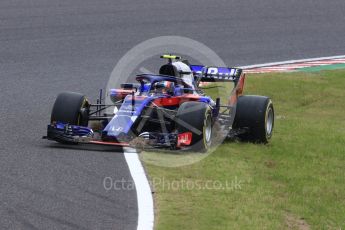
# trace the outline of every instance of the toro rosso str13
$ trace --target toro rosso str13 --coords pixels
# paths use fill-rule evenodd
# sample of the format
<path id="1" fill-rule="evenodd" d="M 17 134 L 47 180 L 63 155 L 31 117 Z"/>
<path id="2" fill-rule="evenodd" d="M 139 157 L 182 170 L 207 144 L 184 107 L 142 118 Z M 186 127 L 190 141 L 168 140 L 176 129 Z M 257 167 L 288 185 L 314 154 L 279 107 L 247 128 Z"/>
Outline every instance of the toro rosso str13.
<path id="1" fill-rule="evenodd" d="M 113 103 L 107 104 L 103 103 L 104 99 L 101 91 L 96 104 L 91 104 L 84 95 L 72 92 L 66 92 L 59 94 L 54 104 L 51 115 L 51 122 L 48 126 L 46 139 L 68 144 L 85 143 L 118 146 L 135 146 L 142 141 L 148 146 L 156 148 L 183 149 L 191 149 L 197 151 L 205 151 L 210 148 L 215 132 L 222 132 L 226 137 L 261 143 L 267 143 L 271 137 L 274 123 L 274 109 L 270 98 L 262 96 L 248 96 L 243 94 L 245 75 L 240 68 L 210 67 L 198 65 L 190 65 L 187 60 L 181 61 L 181 57 L 170 55 L 163 55 L 162 58 L 168 59 L 168 63 L 160 67 L 159 74 L 141 74 L 136 77 L 136 83 L 122 83 L 120 89 L 111 89 L 108 95 Z M 201 82 L 228 82 L 234 84 L 234 88 L 230 90 L 229 95 L 225 102 L 221 103 L 220 98 L 213 99 L 205 94 L 199 86 Z M 107 114 L 110 107 L 112 112 Z"/>

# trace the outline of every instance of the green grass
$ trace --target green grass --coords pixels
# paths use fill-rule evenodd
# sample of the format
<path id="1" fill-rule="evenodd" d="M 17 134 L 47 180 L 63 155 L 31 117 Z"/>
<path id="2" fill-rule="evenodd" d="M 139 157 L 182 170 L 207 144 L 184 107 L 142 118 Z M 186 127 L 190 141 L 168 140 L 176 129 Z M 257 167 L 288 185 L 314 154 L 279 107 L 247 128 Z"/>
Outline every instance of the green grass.
<path id="1" fill-rule="evenodd" d="M 248 75 L 245 86 L 245 94 L 269 95 L 274 102 L 276 118 L 272 141 L 267 145 L 260 145 L 245 143 L 225 143 L 210 155 L 195 164 L 175 168 L 159 167 L 144 161 L 150 178 L 155 183 L 156 221 L 156 229 L 309 229 L 345 229 L 345 70 L 319 72 L 257 75 Z M 204 187 L 208 181 L 220 183 L 234 183 L 238 186 L 231 186 L 227 189 L 212 189 L 186 188 L 181 185 L 187 181 Z M 158 153 L 153 156 L 158 157 L 164 153 Z M 173 181 L 176 187 L 169 187 Z"/>

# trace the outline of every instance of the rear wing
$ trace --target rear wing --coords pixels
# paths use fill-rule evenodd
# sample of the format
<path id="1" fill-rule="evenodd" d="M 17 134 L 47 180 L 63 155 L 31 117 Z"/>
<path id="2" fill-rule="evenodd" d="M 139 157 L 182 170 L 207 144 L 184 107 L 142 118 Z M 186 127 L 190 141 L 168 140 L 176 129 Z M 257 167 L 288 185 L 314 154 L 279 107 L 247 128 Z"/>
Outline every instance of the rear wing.
<path id="1" fill-rule="evenodd" d="M 190 67 L 193 73 L 194 77 L 198 78 L 199 81 L 204 82 L 234 82 L 236 83 L 240 78 L 243 72 L 243 70 L 238 68 L 218 67 L 210 67 L 199 65 L 190 65 Z"/>

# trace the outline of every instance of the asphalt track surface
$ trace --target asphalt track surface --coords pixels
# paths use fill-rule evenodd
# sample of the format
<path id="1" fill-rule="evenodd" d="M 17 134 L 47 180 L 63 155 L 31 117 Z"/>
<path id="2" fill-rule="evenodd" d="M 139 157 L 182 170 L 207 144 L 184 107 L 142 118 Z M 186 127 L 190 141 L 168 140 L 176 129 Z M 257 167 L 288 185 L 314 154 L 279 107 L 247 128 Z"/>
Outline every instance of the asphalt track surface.
<path id="1" fill-rule="evenodd" d="M 184 36 L 200 41 L 212 49 L 230 66 L 242 65 L 323 56 L 342 55 L 345 49 L 345 0 L 299 0 L 279 1 L 273 0 L 173 1 L 153 0 L 155 1 L 73 0 L 54 1 L 50 0 L 0 0 L 0 94 L 1 98 L 0 115 L 0 229 L 135 229 L 137 224 L 137 203 L 135 190 L 116 190 L 106 191 L 103 187 L 103 178 L 109 176 L 116 180 L 124 179 L 131 181 L 131 177 L 122 153 L 81 149 L 68 149 L 41 139 L 49 119 L 52 104 L 57 94 L 62 91 L 73 91 L 82 92 L 95 99 L 98 89 L 104 87 L 116 62 L 133 46 L 147 39 L 164 35 L 175 35 Z"/>

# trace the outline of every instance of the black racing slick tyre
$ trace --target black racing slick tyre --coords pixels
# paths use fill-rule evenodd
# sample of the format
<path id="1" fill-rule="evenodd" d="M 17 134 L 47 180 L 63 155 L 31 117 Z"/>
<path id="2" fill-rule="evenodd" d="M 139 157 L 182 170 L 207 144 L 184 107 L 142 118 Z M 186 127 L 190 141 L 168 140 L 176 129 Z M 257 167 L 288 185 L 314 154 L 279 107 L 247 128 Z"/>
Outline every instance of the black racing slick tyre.
<path id="1" fill-rule="evenodd" d="M 244 96 L 240 96 L 237 103 L 236 112 L 233 128 L 238 129 L 249 129 L 245 133 L 238 136 L 241 140 L 246 141 L 257 143 L 267 143 L 271 139 L 274 125 L 274 111 L 273 104 L 270 98 L 262 96 L 255 96 L 248 95 Z"/>
<path id="2" fill-rule="evenodd" d="M 85 96 L 81 94 L 72 92 L 63 92 L 58 95 L 56 99 L 52 110 L 51 117 L 51 123 L 58 122 L 63 122 L 72 125 L 87 126 L 88 124 L 89 108 L 89 104 Z"/>
<path id="3" fill-rule="evenodd" d="M 194 151 L 206 152 L 210 148 L 211 144 L 212 136 L 212 115 L 210 107 L 206 104 L 201 102 L 184 102 L 179 108 L 177 112 L 176 119 L 177 129 L 178 133 L 191 132 L 192 134 L 191 149 Z"/>

